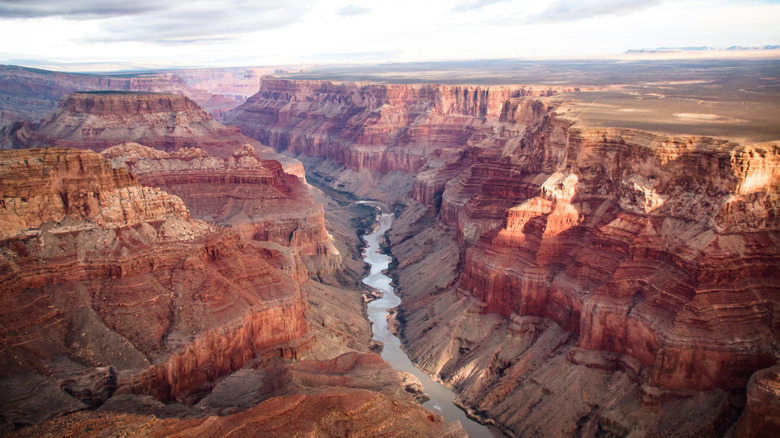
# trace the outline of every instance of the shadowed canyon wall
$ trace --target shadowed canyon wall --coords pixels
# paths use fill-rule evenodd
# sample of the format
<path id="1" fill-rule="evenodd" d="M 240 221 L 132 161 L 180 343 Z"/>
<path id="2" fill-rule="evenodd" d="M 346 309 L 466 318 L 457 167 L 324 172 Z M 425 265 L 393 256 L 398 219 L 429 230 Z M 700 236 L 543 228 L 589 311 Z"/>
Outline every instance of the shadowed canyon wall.
<path id="1" fill-rule="evenodd" d="M 369 328 L 362 316 L 361 293 L 310 280 L 308 276 L 333 283 L 354 281 L 341 273 L 341 259 L 325 227 L 323 207 L 316 203 L 303 179 L 285 172 L 278 160 L 259 159 L 252 144 L 264 146 L 212 121 L 184 97 L 132 93 L 95 93 L 70 96 L 43 125 L 28 125 L 27 146 L 47 141 L 103 151 L 54 148 L 0 151 L 0 290 L 2 336 L 0 340 L 0 431 L 27 434 L 133 433 L 196 436 L 230 429 L 239 434 L 276 434 L 292 428 L 302 433 L 387 433 L 395 435 L 411 429 L 423 436 L 465 436 L 462 428 L 415 404 L 414 397 L 420 383 L 400 375 L 376 355 L 354 352 L 368 350 Z M 134 143 L 104 147 L 125 138 L 142 138 L 171 152 Z M 189 141 L 223 154 L 216 157 L 201 149 L 181 146 Z M 296 165 L 302 171 L 301 163 L 270 151 L 265 154 Z M 393 411 L 395 417 L 376 422 L 376 411 Z M 225 154 L 234 139 L 248 142 Z M 164 131 L 176 133 L 173 145 L 164 140 Z M 92 135 L 102 123 L 110 133 Z M 321 359 L 296 364 L 301 357 Z"/>
<path id="2" fill-rule="evenodd" d="M 705 137 L 671 137 L 625 129 L 586 127 L 555 115 L 555 107 L 535 100 L 523 88 L 371 85 L 265 79 L 258 93 L 227 117 L 244 132 L 279 150 L 326 158 L 341 175 L 332 176 L 331 186 L 349 189 L 348 176 L 375 184 L 364 192 L 406 205 L 389 236 L 398 265 L 395 271 L 403 296 L 403 332 L 410 356 L 428 371 L 439 375 L 461 393 L 460 402 L 475 415 L 498 422 L 513 436 L 550 435 L 723 434 L 735 424 L 751 374 L 778 363 L 780 287 L 776 272 L 780 271 L 780 144 L 743 145 Z M 754 413 L 762 386 L 752 383 L 745 419 Z M 382 185 L 407 178 L 409 191 L 391 193 Z M 748 437 L 761 427 L 750 428 L 744 419 L 738 430 Z"/>
<path id="3" fill-rule="evenodd" d="M 196 386 L 238 369 L 250 359 L 268 356 L 294 356 L 310 342 L 299 283 L 306 275 L 285 253 L 271 246 L 248 244 L 235 235 L 191 218 L 181 199 L 156 189 L 142 187 L 123 169 L 112 169 L 106 160 L 94 152 L 52 148 L 2 152 L 2 220 L 2 292 L 3 348 L 2 363 L 3 377 L 11 380 L 16 373 L 33 372 L 56 379 L 74 379 L 74 388 L 93 384 L 92 367 L 110 367 L 110 390 L 148 393 L 164 400 L 183 397 Z M 95 395 L 82 387 L 84 394 L 85 399 Z"/>

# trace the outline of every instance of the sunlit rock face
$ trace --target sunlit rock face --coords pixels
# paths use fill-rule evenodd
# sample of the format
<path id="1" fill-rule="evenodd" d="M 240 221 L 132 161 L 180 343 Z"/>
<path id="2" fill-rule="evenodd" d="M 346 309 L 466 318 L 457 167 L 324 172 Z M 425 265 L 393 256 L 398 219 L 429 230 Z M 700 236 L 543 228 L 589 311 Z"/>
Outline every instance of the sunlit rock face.
<path id="1" fill-rule="evenodd" d="M 245 136 L 236 128 L 223 125 L 217 122 L 194 102 L 185 96 L 173 94 L 112 91 L 74 93 L 60 99 L 58 109 L 44 118 L 38 123 L 21 123 L 4 129 L 1 141 L 3 149 L 58 146 L 99 151 L 122 143 L 133 142 L 157 149 L 171 152 L 182 148 L 195 147 L 204 150 L 213 156 L 224 158 L 232 156 L 233 151 L 248 143 L 254 147 L 258 156 L 264 159 L 275 159 L 281 162 L 286 171 L 303 178 L 303 168 L 299 161 L 275 154 L 272 150 Z"/>
<path id="2" fill-rule="evenodd" d="M 493 87 L 418 85 L 335 84 L 327 81 L 299 81 L 264 78 L 259 92 L 229 115 L 226 123 L 240 127 L 243 133 L 277 149 L 332 159 L 353 170 L 398 171 L 417 172 L 424 168 L 441 166 L 468 145 L 477 144 L 493 137 L 496 120 L 510 118 L 521 124 L 533 120 L 541 111 L 541 105 L 534 111 L 520 110 L 507 104 L 508 99 L 528 95 L 535 92 L 519 87 L 499 86 Z"/>
<path id="3" fill-rule="evenodd" d="M 395 271 L 404 301 L 400 310 L 408 353 L 419 365 L 453 385 L 461 394 L 460 402 L 476 415 L 495 420 L 515 435 L 543 434 L 552 436 L 645 433 L 721 434 L 731 427 L 742 409 L 739 400 L 752 374 L 777 363 L 780 253 L 780 144 L 743 145 L 705 137 L 671 137 L 626 129 L 585 127 L 555 115 L 555 107 L 534 100 L 526 89 L 346 84 L 265 79 L 259 92 L 228 118 L 247 134 L 277 148 L 327 158 L 344 166 L 330 182 L 335 187 L 351 187 L 349 177 L 378 184 L 401 171 L 412 179 L 408 193 L 386 198 L 406 204 L 389 235 L 398 266 Z"/>
<path id="4" fill-rule="evenodd" d="M 240 368 L 250 360 L 277 357 L 296 357 L 312 341 L 304 317 L 304 306 L 298 282 L 306 278 L 306 270 L 295 263 L 286 249 L 272 243 L 248 243 L 235 234 L 191 218 L 181 199 L 155 188 L 143 187 L 124 169 L 113 169 L 106 159 L 91 151 L 51 148 L 0 152 L 0 237 L 0 251 L 2 347 L 5 352 L 0 359 L 5 395 L 1 402 L 8 413 L 30 400 L 61 400 L 59 409 L 42 410 L 48 415 L 100 404 L 113 393 L 145 393 L 162 400 L 186 400 L 199 386 Z M 28 392 L 26 380 L 44 389 Z"/>
<path id="5" fill-rule="evenodd" d="M 258 159 L 252 146 L 247 144 L 233 151 L 232 156 L 225 158 L 213 157 L 199 148 L 184 148 L 171 153 L 132 143 L 127 143 L 104 150 L 101 154 L 110 160 L 113 167 L 124 167 L 137 176 L 140 185 L 157 187 L 182 199 L 192 215 L 207 222 L 231 227 L 241 238 L 258 241 L 271 241 L 296 249 L 300 255 L 322 259 L 320 265 L 332 264 L 331 269 L 338 266 L 338 254 L 325 227 L 322 206 L 315 203 L 307 187 L 298 177 L 285 173 L 278 161 Z M 316 260 L 312 260 L 311 266 L 316 272 Z"/>
<path id="6" fill-rule="evenodd" d="M 774 278 L 780 263 L 778 254 L 780 153 L 776 144 L 745 146 L 703 138 L 667 138 L 620 130 L 571 130 L 567 139 L 567 149 L 550 173 L 537 173 L 526 178 L 540 181 L 533 196 L 516 198 L 517 205 L 507 209 L 502 225 L 481 235 L 476 244 L 467 251 L 460 285 L 486 303 L 486 311 L 547 317 L 580 336 L 579 345 L 586 349 L 611 351 L 632 356 L 650 367 L 649 384 L 670 389 L 730 389 L 744 387 L 753 371 L 775 363 L 772 343 L 778 332 L 773 320 L 780 292 Z M 544 154 L 548 144 L 542 143 L 527 154 Z M 481 179 L 482 192 L 490 191 L 491 179 Z M 509 159 L 523 159 L 519 153 Z"/>

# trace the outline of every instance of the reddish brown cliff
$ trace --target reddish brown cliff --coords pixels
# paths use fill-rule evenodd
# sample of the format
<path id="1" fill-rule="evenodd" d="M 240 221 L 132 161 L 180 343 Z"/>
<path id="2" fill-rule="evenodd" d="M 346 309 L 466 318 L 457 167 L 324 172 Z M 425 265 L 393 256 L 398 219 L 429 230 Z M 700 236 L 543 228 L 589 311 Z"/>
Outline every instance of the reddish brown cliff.
<path id="1" fill-rule="evenodd" d="M 279 160 L 287 172 L 303 177 L 303 169 L 299 161 L 281 156 L 269 148 L 241 134 L 237 128 L 225 126 L 217 122 L 188 97 L 173 94 L 112 91 L 72 93 L 61 100 L 58 109 L 37 123 L 19 123 L 4 129 L 1 141 L 4 149 L 54 146 L 94 150 L 98 152 L 115 145 L 128 142 L 140 143 L 159 150 L 172 151 L 187 147 L 196 147 L 204 150 L 213 156 L 224 158 L 232 156 L 233 151 L 248 143 L 254 147 L 261 158 Z"/>
<path id="2" fill-rule="evenodd" d="M 66 73 L 7 65 L 0 65 L 0 127 L 9 123 L 27 121 L 32 123 L 36 122 L 57 108 L 57 103 L 62 97 L 74 92 L 111 90 L 168 93 L 187 96 L 217 119 L 229 110 L 239 105 L 258 90 L 261 75 L 270 73 L 273 69 L 265 68 L 227 68 L 176 70 L 160 72 L 110 74 L 83 74 Z"/>
<path id="3" fill-rule="evenodd" d="M 183 397 L 219 376 L 235 371 L 251 359 L 281 356 L 294 358 L 311 340 L 304 317 L 304 305 L 298 283 L 306 273 L 278 249 L 245 242 L 233 233 L 219 230 L 191 217 L 180 199 L 157 189 L 142 187 L 123 169 L 113 169 L 105 159 L 93 152 L 52 148 L 2 152 L 0 163 L 0 236 L 0 284 L 3 355 L 0 359 L 3 382 L 24 393 L 16 383 L 21 373 L 35 373 L 58 383 L 90 405 L 105 387 L 109 397 L 114 391 L 147 393 L 164 400 Z M 12 398 L 13 390 L 2 401 L 8 410 L 29 397 Z M 52 399 L 60 389 L 46 388 L 33 397 Z M 110 367 L 110 373 L 94 373 L 102 367 Z"/>
<path id="4" fill-rule="evenodd" d="M 323 207 L 315 203 L 307 187 L 298 177 L 285 173 L 276 160 L 261 160 L 256 157 L 253 147 L 247 144 L 236 150 L 228 158 L 216 158 L 199 149 L 187 148 L 171 153 L 132 143 L 107 148 L 102 155 L 110 160 L 114 167 L 124 167 L 137 176 L 142 185 L 159 188 L 180 197 L 193 216 L 208 222 L 232 227 L 242 238 L 260 241 L 271 241 L 296 248 L 305 256 L 320 256 L 337 255 L 324 224 Z"/>
<path id="5" fill-rule="evenodd" d="M 204 399 L 192 410 L 185 410 L 186 414 L 177 416 L 164 415 L 164 406 L 145 405 L 136 412 L 123 412 L 121 404 L 128 404 L 126 399 L 104 406 L 97 412 L 81 412 L 48 421 L 36 426 L 15 432 L 10 436 L 27 437 L 49 434 L 86 436 L 125 435 L 197 437 L 208 436 L 315 436 L 338 437 L 358 435 L 365 436 L 467 437 L 458 423 L 445 423 L 440 416 L 426 410 L 414 402 L 410 394 L 402 390 L 398 374 L 376 354 L 361 354 L 349 353 L 328 361 L 305 361 L 280 368 L 242 370 L 241 377 L 235 375 L 221 381 L 210 395 Z M 251 401 L 247 409 L 226 409 L 226 402 Z"/>
<path id="6" fill-rule="evenodd" d="M 506 101 L 533 93 L 521 87 L 497 86 L 490 87 L 421 85 L 387 85 L 346 83 L 336 84 L 326 81 L 298 81 L 263 78 L 259 92 L 227 117 L 227 123 L 240 127 L 243 133 L 277 149 L 332 159 L 353 170 L 397 171 L 416 172 L 426 166 L 440 166 L 468 145 L 477 144 L 492 136 L 495 122 L 502 118 L 515 118 L 519 124 L 522 118 L 517 116 Z"/>
<path id="7" fill-rule="evenodd" d="M 406 208 L 389 233 L 398 266 L 396 273 L 403 295 L 402 316 L 409 355 L 419 364 L 451 384 L 462 394 L 461 403 L 475 414 L 496 420 L 514 434 L 584 435 L 644 433 L 723 434 L 741 410 L 738 397 L 753 372 L 777 363 L 780 253 L 780 144 L 741 145 L 705 137 L 672 137 L 618 128 L 587 128 L 555 115 L 555 106 L 522 96 L 528 92 L 498 88 L 334 84 L 322 81 L 264 80 L 260 92 L 232 114 L 231 120 L 249 134 L 274 147 L 327 158 L 347 166 L 327 181 L 334 187 L 365 193 L 385 193 L 387 200 L 405 202 Z M 349 179 L 376 186 L 401 180 L 396 171 L 410 172 L 409 193 L 363 189 Z M 549 421 L 551 408 L 561 415 Z"/>

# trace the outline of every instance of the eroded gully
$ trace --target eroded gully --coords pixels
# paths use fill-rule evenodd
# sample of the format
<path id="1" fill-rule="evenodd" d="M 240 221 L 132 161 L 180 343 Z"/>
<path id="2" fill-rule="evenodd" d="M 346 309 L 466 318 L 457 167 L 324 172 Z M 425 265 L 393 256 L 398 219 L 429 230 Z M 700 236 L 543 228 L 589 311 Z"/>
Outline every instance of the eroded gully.
<path id="1" fill-rule="evenodd" d="M 381 272 L 387 270 L 393 258 L 380 252 L 381 239 L 390 228 L 393 220 L 393 214 L 382 213 L 379 220 L 379 228 L 372 233 L 362 236 L 367 245 L 363 259 L 370 267 L 370 274 L 363 279 L 363 283 L 382 292 L 383 298 L 370 302 L 367 307 L 368 318 L 372 323 L 373 339 L 383 343 L 384 347 L 381 356 L 396 369 L 411 373 L 419 379 L 430 399 L 422 405 L 442 415 L 447 422 L 458 420 L 471 438 L 488 437 L 505 437 L 500 431 L 493 427 L 483 425 L 467 417 L 463 411 L 453 404 L 455 394 L 447 388 L 416 367 L 401 348 L 401 341 L 389 330 L 387 318 L 388 311 L 398 306 L 402 300 L 395 294 L 390 278 Z"/>

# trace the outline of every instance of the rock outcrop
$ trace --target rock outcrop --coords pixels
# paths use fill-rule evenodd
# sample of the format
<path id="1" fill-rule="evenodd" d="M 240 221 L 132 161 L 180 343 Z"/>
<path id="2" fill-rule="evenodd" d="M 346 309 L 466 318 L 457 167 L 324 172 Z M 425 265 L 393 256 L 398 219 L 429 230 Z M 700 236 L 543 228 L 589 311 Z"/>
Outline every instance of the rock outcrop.
<path id="1" fill-rule="evenodd" d="M 108 74 L 66 73 L 8 65 L 0 65 L 0 126 L 16 122 L 36 122 L 56 109 L 58 101 L 63 97 L 74 92 L 87 91 L 105 91 L 110 90 L 167 93 L 187 96 L 218 120 L 229 110 L 239 105 L 258 90 L 261 75 L 273 71 L 266 68 L 228 68 L 177 70 L 158 72 Z"/>
<path id="2" fill-rule="evenodd" d="M 180 197 L 193 216 L 210 223 L 231 227 L 238 235 L 247 240 L 270 241 L 297 249 L 299 254 L 305 257 L 314 274 L 321 269 L 336 269 L 338 265 L 338 251 L 334 248 L 324 223 L 324 212 L 322 206 L 314 202 L 308 188 L 298 177 L 285 173 L 278 161 L 257 159 L 253 146 L 246 144 L 235 150 L 231 156 L 226 158 L 213 157 L 198 148 L 184 148 L 170 153 L 133 143 L 128 143 L 103 150 L 102 155 L 110 160 L 113 166 L 125 168 L 136 176 L 141 185 L 158 188 Z"/>
<path id="3" fill-rule="evenodd" d="M 500 86 L 486 87 L 471 86 L 336 84 L 326 81 L 299 81 L 264 78 L 258 93 L 228 115 L 225 122 L 240 127 L 243 133 L 279 150 L 331 159 L 356 172 L 366 169 L 381 172 L 400 171 L 415 173 L 426 168 L 443 166 L 467 146 L 478 144 L 493 137 L 495 122 L 501 119 L 510 119 L 524 126 L 538 115 L 538 108 L 520 108 L 507 101 L 521 96 L 552 93 L 552 91 L 535 91 L 519 87 Z"/>
<path id="4" fill-rule="evenodd" d="M 97 412 L 81 412 L 54 419 L 33 427 L 15 432 L 11 436 L 23 437 L 67 433 L 80 436 L 102 436 L 120 434 L 152 436 L 317 436 L 332 437 L 355 436 L 442 437 L 462 438 L 467 436 L 458 423 L 444 423 L 441 417 L 426 410 L 414 402 L 409 394 L 400 390 L 398 374 L 377 355 L 349 353 L 327 362 L 304 361 L 284 368 L 247 369 L 220 382 L 212 393 L 191 409 L 181 407 L 178 416 L 164 415 L 164 406 L 124 399 L 103 407 Z M 136 412 L 127 413 L 126 405 L 137 404 Z M 246 409 L 236 410 L 236 403 L 248 405 Z"/>
<path id="5" fill-rule="evenodd" d="M 1 370 L 4 387 L 19 388 L 19 375 L 35 374 L 43 390 L 31 397 L 63 408 L 46 411 L 47 416 L 74 409 L 73 405 L 97 406 L 113 393 L 145 393 L 162 400 L 189 400 L 216 378 L 239 369 L 251 360 L 298 356 L 311 343 L 299 282 L 306 278 L 306 270 L 295 263 L 288 250 L 273 243 L 248 243 L 232 232 L 221 230 L 192 218 L 180 198 L 139 184 L 125 169 L 113 169 L 106 160 L 94 152 L 52 148 L 0 152 L 0 252 L 2 344 Z M 14 405 L 30 398 L 22 388 L 5 394 L 19 393 L 18 397 L 3 400 L 6 425 L 33 421 Z M 71 403 L 53 402 L 59 398 L 70 399 Z"/>
<path id="6" fill-rule="evenodd" d="M 195 147 L 207 151 L 210 155 L 222 158 L 231 157 L 233 152 L 244 144 L 251 144 L 261 158 L 279 160 L 287 172 L 303 178 L 303 166 L 296 160 L 287 158 L 275 153 L 269 148 L 243 135 L 237 128 L 225 126 L 217 122 L 194 102 L 185 96 L 172 94 L 112 91 L 74 93 L 60 100 L 58 109 L 37 123 L 27 122 L 12 124 L 2 130 L 2 149 L 45 147 L 53 146 L 93 150 L 99 152 L 120 143 L 134 142 L 165 151 L 175 151 L 182 148 Z"/>
<path id="7" fill-rule="evenodd" d="M 404 299 L 400 315 L 409 354 L 415 362 L 452 385 L 461 395 L 460 402 L 475 415 L 499 422 L 511 435 L 594 435 L 606 431 L 613 434 L 723 434 L 735 421 L 741 409 L 739 399 L 753 373 L 778 361 L 780 289 L 776 274 L 780 269 L 780 144 L 743 145 L 704 137 L 670 137 L 625 129 L 586 127 L 555 115 L 555 107 L 529 98 L 523 89 L 466 87 L 333 84 L 322 81 L 264 80 L 259 93 L 228 117 L 245 132 L 276 148 L 327 158 L 344 166 L 327 181 L 334 189 L 351 190 L 350 177 L 371 184 L 390 201 L 402 201 L 406 207 L 390 232 L 391 248 L 399 263 L 395 271 Z M 400 172 L 409 175 L 408 196 L 382 188 L 383 181 Z M 558 412 L 553 422 L 548 412 Z"/>

